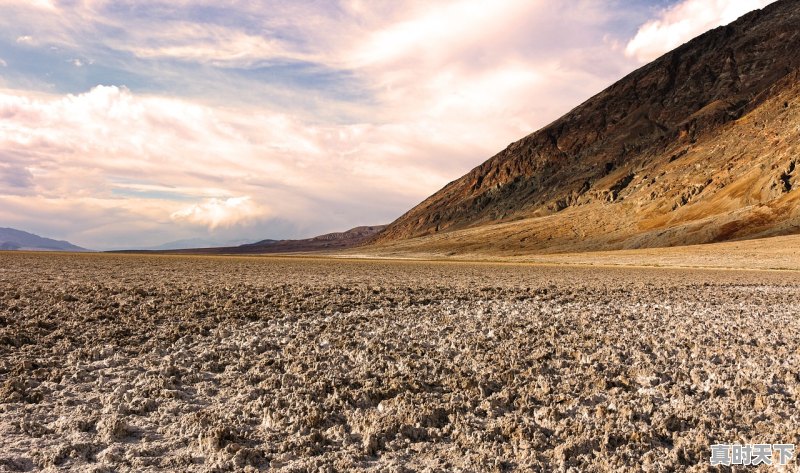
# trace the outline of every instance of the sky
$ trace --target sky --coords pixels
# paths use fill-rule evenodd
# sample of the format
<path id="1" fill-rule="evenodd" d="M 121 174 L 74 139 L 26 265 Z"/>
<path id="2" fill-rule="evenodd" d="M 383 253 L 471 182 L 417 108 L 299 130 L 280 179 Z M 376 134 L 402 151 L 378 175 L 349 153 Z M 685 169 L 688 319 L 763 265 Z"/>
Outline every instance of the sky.
<path id="1" fill-rule="evenodd" d="M 357 226 L 388 223 L 430 195 L 523 136 L 541 128 L 633 70 L 711 28 L 731 22 L 748 11 L 766 6 L 771 0 L 438 0 L 23 0 L 0 0 L 0 224 L 96 249 L 143 247 L 186 238 L 238 239 L 301 238 Z"/>

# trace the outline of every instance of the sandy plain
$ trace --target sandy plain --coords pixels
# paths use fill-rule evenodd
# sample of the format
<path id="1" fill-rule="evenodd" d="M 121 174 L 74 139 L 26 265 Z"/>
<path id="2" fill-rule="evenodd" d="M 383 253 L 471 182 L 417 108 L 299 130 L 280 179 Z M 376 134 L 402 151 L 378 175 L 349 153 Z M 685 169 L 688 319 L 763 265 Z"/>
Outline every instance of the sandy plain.
<path id="1" fill-rule="evenodd" d="M 707 471 L 710 443 L 800 443 L 800 279 L 797 272 L 687 269 L 271 257 L 211 257 L 0 253 L 0 471 L 275 471 L 298 472 L 367 471 Z"/>

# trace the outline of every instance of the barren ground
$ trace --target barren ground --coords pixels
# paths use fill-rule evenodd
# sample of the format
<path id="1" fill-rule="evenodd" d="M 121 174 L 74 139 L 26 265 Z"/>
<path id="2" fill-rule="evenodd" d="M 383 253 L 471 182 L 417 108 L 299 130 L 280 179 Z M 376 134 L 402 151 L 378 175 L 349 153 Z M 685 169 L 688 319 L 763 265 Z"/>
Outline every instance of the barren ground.
<path id="1" fill-rule="evenodd" d="M 711 443 L 800 443 L 800 280 L 797 272 L 616 268 L 284 258 L 189 257 L 0 253 L 0 471 L 72 470 L 79 471 L 531 471 L 706 471 Z"/>
<path id="2" fill-rule="evenodd" d="M 608 251 L 553 252 L 549 253 L 530 251 L 520 247 L 503 249 L 493 248 L 492 242 L 503 239 L 498 236 L 506 232 L 517 232 L 519 223 L 490 225 L 395 242 L 378 246 L 365 246 L 351 249 L 344 252 L 353 257 L 411 259 L 431 260 L 492 261 L 496 262 L 594 266 L 634 266 L 690 268 L 739 269 L 760 269 L 800 271 L 800 235 L 791 235 L 703 244 L 668 247 L 641 247 Z"/>

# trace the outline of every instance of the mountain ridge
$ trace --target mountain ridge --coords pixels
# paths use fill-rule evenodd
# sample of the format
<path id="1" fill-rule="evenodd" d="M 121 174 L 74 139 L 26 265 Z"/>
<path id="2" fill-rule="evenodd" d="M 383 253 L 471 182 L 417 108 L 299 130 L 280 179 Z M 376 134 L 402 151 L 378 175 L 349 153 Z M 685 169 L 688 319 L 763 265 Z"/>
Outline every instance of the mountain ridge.
<path id="1" fill-rule="evenodd" d="M 28 232 L 8 227 L 0 227 L 0 251 L 15 251 L 19 250 L 26 251 L 57 251 L 86 252 L 91 251 L 75 245 L 67 241 L 47 238 Z"/>
<path id="2" fill-rule="evenodd" d="M 796 231 L 797 208 L 764 211 L 763 206 L 786 207 L 778 199 L 796 201 L 796 136 L 799 56 L 793 53 L 800 47 L 800 1 L 783 0 L 746 15 L 731 24 L 711 30 L 629 74 L 543 128 L 520 139 L 458 179 L 451 182 L 390 224 L 372 243 L 380 247 L 411 239 L 447 241 L 446 232 L 476 233 L 449 244 L 479 246 L 479 228 L 518 222 L 517 231 L 504 230 L 494 235 L 503 242 L 485 242 L 489 247 L 506 251 L 605 249 L 698 243 Z M 747 150 L 747 138 L 780 142 L 779 148 L 760 152 L 755 160 L 735 154 L 737 145 Z M 682 240 L 674 235 L 676 228 L 696 226 L 703 219 L 708 231 L 698 232 Z M 776 125 L 776 136 L 754 132 L 748 120 Z M 714 147 L 729 153 L 727 161 L 716 158 Z M 745 178 L 731 175 L 732 169 L 749 174 Z M 763 168 L 759 176 L 748 176 L 752 169 Z M 738 195 L 726 186 L 745 187 Z M 748 226 L 747 222 L 761 219 L 763 225 Z M 764 195 L 748 195 L 747 186 Z M 736 211 L 742 214 L 734 221 L 728 217 Z"/>
<path id="3" fill-rule="evenodd" d="M 194 237 L 196 238 L 189 238 L 169 241 L 156 246 L 143 247 L 125 248 L 125 250 L 160 251 L 201 248 L 224 247 L 253 243 L 253 240 L 238 239 L 224 240 L 218 240 L 210 238 Z"/>
<path id="4" fill-rule="evenodd" d="M 119 251 L 125 253 L 160 253 L 183 254 L 203 254 L 207 255 L 224 254 L 263 254 L 286 253 L 299 253 L 323 251 L 344 250 L 363 244 L 372 238 L 386 227 L 385 225 L 377 225 L 373 226 L 358 226 L 342 232 L 335 232 L 324 234 L 309 238 L 292 240 L 288 239 L 282 240 L 265 239 L 254 243 L 225 247 L 177 249 L 169 250 L 131 250 Z"/>

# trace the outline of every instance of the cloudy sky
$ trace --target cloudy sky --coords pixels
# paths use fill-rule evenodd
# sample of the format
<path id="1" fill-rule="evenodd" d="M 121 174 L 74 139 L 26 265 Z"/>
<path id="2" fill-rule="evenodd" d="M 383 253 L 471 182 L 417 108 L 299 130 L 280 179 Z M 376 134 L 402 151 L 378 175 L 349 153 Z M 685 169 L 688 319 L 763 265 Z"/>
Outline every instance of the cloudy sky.
<path id="1" fill-rule="evenodd" d="M 154 245 L 183 238 L 253 239 L 305 237 L 364 224 L 388 223 L 421 200 L 522 136 L 542 127 L 634 69 L 703 32 L 772 2 L 766 0 L 393 0 L 0 0 L 0 224 L 98 249 Z"/>

